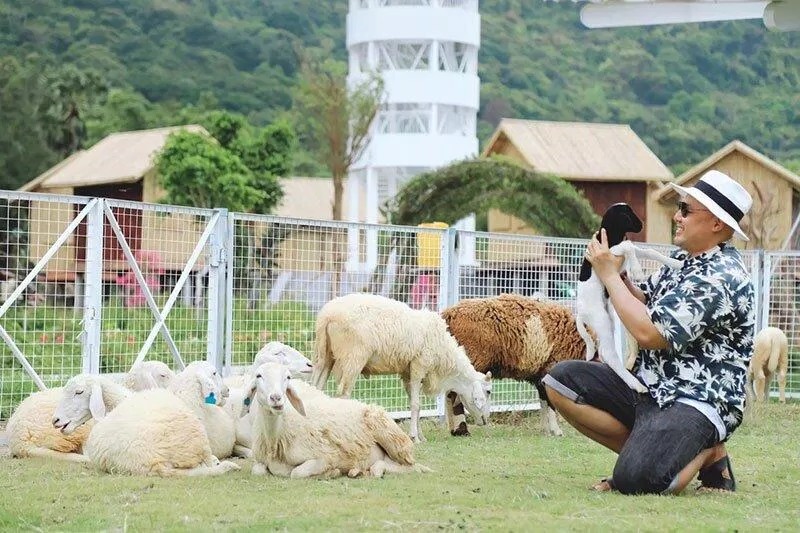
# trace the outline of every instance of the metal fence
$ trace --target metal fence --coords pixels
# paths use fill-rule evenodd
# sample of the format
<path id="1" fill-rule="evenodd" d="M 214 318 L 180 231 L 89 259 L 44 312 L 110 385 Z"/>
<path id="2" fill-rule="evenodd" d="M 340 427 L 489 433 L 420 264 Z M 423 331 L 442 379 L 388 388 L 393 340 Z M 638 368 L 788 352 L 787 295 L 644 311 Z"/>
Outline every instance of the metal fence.
<path id="1" fill-rule="evenodd" d="M 507 292 L 544 297 L 574 309 L 577 275 L 587 240 L 472 232 L 438 227 L 409 227 L 293 219 L 111 200 L 0 191 L 0 337 L 0 419 L 7 419 L 19 401 L 36 388 L 58 386 L 78 372 L 121 373 L 143 358 L 163 360 L 178 369 L 191 360 L 209 359 L 229 374 L 244 371 L 260 347 L 271 340 L 285 341 L 313 359 L 315 315 L 334 296 L 355 292 L 371 292 L 401 300 L 416 308 L 443 309 L 461 299 L 492 296 Z M 800 253 L 766 253 L 750 250 L 744 254 L 757 288 L 758 317 L 765 324 L 784 328 L 791 342 L 790 392 L 800 392 L 799 362 L 800 330 L 796 306 L 800 276 Z M 397 417 L 408 416 L 408 399 L 397 376 L 375 376 L 357 381 L 354 397 L 383 405 Z M 531 385 L 498 379 L 492 399 L 494 411 L 538 408 L 538 396 Z M 442 415 L 442 398 L 424 398 L 422 415 Z M 660 266 L 643 260 L 646 275 Z M 666 253 L 670 246 L 655 246 Z"/>

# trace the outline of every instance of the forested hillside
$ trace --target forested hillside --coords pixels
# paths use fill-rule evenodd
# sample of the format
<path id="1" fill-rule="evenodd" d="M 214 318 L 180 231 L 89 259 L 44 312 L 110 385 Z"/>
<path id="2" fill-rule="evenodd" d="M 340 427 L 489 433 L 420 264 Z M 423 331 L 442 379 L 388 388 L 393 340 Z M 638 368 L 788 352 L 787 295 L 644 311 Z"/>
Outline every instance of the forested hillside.
<path id="1" fill-rule="evenodd" d="M 0 9 L 0 187 L 18 187 L 78 145 L 87 146 L 109 132 L 193 121 L 200 113 L 220 108 L 243 113 L 253 124 L 262 125 L 290 115 L 299 65 L 297 51 L 299 47 L 328 49 L 343 62 L 347 0 L 3 0 Z M 796 170 L 800 167 L 800 34 L 767 33 L 760 21 L 589 31 L 578 23 L 579 5 L 531 0 L 484 0 L 481 4 L 482 21 L 480 138 L 483 143 L 501 117 L 618 122 L 628 123 L 676 173 L 737 137 Z M 295 169 L 299 173 L 325 172 L 300 147 Z"/>

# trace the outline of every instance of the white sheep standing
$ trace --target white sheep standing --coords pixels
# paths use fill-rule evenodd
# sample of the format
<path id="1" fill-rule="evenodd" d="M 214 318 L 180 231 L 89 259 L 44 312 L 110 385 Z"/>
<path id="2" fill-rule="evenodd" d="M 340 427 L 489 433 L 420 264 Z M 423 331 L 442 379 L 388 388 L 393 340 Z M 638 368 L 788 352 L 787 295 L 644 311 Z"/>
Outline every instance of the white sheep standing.
<path id="1" fill-rule="evenodd" d="M 94 423 L 84 424 L 76 431 L 68 435 L 63 434 L 52 426 L 53 413 L 64 391 L 63 386 L 35 392 L 22 401 L 9 420 L 7 430 L 10 452 L 13 457 L 39 457 L 84 462 L 88 460 L 80 451 Z M 163 362 L 155 361 L 147 361 L 134 366 L 123 378 L 122 383 L 129 391 L 144 390 L 150 388 L 165 388 L 174 375 L 171 369 Z M 111 409 L 121 398 L 117 398 L 122 392 L 116 392 L 110 398 L 106 409 Z"/>
<path id="2" fill-rule="evenodd" d="M 779 401 L 785 404 L 785 391 L 788 367 L 788 340 L 784 332 L 776 327 L 765 327 L 755 335 L 753 353 L 748 370 L 748 393 L 754 393 L 753 401 L 767 401 L 769 386 L 773 376 L 777 373 L 777 379 L 779 387 Z"/>
<path id="3" fill-rule="evenodd" d="M 241 415 L 247 386 L 252 380 L 257 369 L 265 362 L 276 362 L 288 366 L 293 376 L 298 377 L 310 374 L 313 368 L 312 362 L 297 350 L 281 342 L 274 341 L 265 345 L 256 355 L 252 365 L 244 375 L 225 377 L 225 381 L 230 387 L 229 397 L 224 407 L 229 414 L 234 418 L 236 426 L 236 442 L 234 454 L 243 457 L 251 457 L 252 439 L 252 427 L 255 413 L 251 412 Z"/>
<path id="4" fill-rule="evenodd" d="M 292 378 L 290 371 L 285 365 L 269 362 L 260 366 L 248 393 L 246 410 L 252 407 L 255 412 L 253 453 L 255 461 L 252 471 L 253 475 L 262 475 L 269 471 L 272 475 L 295 478 L 316 477 L 330 478 L 345 475 L 356 477 L 364 474 L 379 477 L 385 473 L 428 472 L 428 468 L 414 462 L 412 441 L 387 414 L 383 408 L 354 400 L 331 398 L 309 385 Z"/>
<path id="5" fill-rule="evenodd" d="M 240 468 L 234 462 L 220 460 L 212 454 L 206 427 L 187 404 L 188 396 L 179 397 L 168 389 L 153 389 L 131 394 L 108 413 L 102 401 L 97 400 L 98 393 L 104 397 L 107 387 L 121 387 L 100 376 L 82 375 L 71 379 L 65 387 L 64 394 L 54 413 L 53 425 L 67 435 L 73 432 L 84 422 L 94 416 L 96 422 L 84 445 L 84 453 L 97 468 L 105 472 L 141 475 L 180 476 L 200 476 L 217 475 Z M 223 391 L 213 374 L 216 370 L 209 364 L 191 364 L 175 377 L 198 394 L 196 401 L 202 402 L 223 397 Z"/>
<path id="6" fill-rule="evenodd" d="M 485 424 L 489 416 L 489 403 L 486 394 L 491 392 L 491 371 L 484 374 L 476 371 L 463 349 L 449 333 L 446 322 L 436 313 L 428 310 L 414 310 L 404 303 L 378 295 L 355 293 L 333 299 L 323 306 L 318 315 L 316 323 L 316 358 L 311 382 L 323 391 L 331 371 L 338 383 L 338 396 L 349 397 L 358 374 L 400 374 L 410 401 L 410 437 L 416 442 L 425 440 L 419 429 L 420 393 L 432 395 L 453 391 L 460 395 L 466 407 L 479 424 Z"/>
<path id="7" fill-rule="evenodd" d="M 185 370 L 174 377 L 168 389 L 183 401 L 204 425 L 213 455 L 221 459 L 245 453 L 235 448 L 236 442 L 236 424 L 233 416 L 223 408 L 229 395 L 229 389 L 216 369 L 212 364 L 206 361 L 195 361 L 186 366 Z"/>

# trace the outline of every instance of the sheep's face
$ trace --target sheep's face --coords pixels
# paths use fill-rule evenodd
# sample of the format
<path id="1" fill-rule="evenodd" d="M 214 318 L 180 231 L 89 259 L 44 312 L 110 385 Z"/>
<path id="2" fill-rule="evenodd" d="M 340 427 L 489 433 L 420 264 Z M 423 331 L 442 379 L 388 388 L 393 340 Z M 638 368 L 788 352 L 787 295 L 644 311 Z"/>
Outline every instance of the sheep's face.
<path id="1" fill-rule="evenodd" d="M 57 405 L 53 415 L 52 425 L 66 435 L 73 433 L 77 428 L 92 418 L 101 419 L 105 416 L 105 407 L 101 385 L 89 379 L 85 376 L 75 376 L 68 381 L 64 388 L 61 399 Z"/>
<path id="2" fill-rule="evenodd" d="M 167 388 L 174 376 L 174 372 L 165 363 L 158 361 L 145 361 L 130 370 L 130 374 L 134 376 L 133 383 L 133 390 L 140 390 L 159 388 Z"/>
<path id="3" fill-rule="evenodd" d="M 275 415 L 283 413 L 287 399 L 301 415 L 305 415 L 305 408 L 293 385 L 291 372 L 288 366 L 272 362 L 267 362 L 259 367 L 248 390 L 248 394 L 244 401 L 246 410 L 254 399 L 271 414 Z"/>
<path id="4" fill-rule="evenodd" d="M 222 379 L 221 375 L 211 363 L 204 361 L 194 362 L 187 366 L 187 370 L 191 369 L 194 373 L 200 385 L 202 401 L 207 404 L 221 406 L 225 405 L 225 400 L 229 395 L 229 389 Z"/>
<path id="5" fill-rule="evenodd" d="M 253 368 L 256 369 L 266 362 L 275 362 L 287 366 L 292 374 L 299 377 L 305 375 L 309 375 L 313 370 L 313 366 L 310 360 L 297 350 L 292 347 L 280 342 L 272 341 L 264 346 L 258 353 L 255 358 Z"/>
<path id="6" fill-rule="evenodd" d="M 472 382 L 470 394 L 462 396 L 466 409 L 475 419 L 477 424 L 481 425 L 485 425 L 488 421 L 490 413 L 490 398 L 492 390 L 492 381 L 491 372 L 487 372 L 485 375 L 481 374 L 481 378 Z"/>

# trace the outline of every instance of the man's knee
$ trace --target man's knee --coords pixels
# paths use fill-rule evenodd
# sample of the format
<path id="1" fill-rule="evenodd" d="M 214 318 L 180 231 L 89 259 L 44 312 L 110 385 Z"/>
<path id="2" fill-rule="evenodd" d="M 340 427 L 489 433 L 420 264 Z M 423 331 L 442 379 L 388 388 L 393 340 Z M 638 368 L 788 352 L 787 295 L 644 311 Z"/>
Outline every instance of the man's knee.
<path id="1" fill-rule="evenodd" d="M 613 473 L 613 485 L 621 494 L 662 494 L 666 492 L 677 475 L 660 465 L 657 457 L 642 456 L 632 457 L 621 454 L 616 464 Z"/>
<path id="2" fill-rule="evenodd" d="M 580 363 L 583 361 L 562 361 L 555 364 L 545 376 L 542 381 L 546 395 L 545 400 L 552 405 L 556 405 L 565 399 L 574 402 L 578 401 L 578 393 L 573 378 L 575 366 L 570 363 Z"/>
<path id="3" fill-rule="evenodd" d="M 567 361 L 561 361 L 557 363 L 548 371 L 548 375 L 557 381 L 566 384 L 570 381 L 570 377 L 575 371 L 585 364 L 585 361 L 573 360 L 569 360 Z"/>

